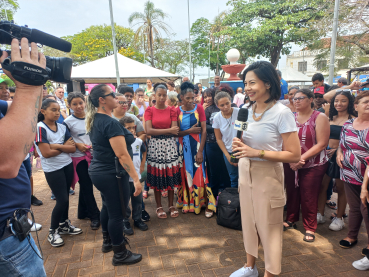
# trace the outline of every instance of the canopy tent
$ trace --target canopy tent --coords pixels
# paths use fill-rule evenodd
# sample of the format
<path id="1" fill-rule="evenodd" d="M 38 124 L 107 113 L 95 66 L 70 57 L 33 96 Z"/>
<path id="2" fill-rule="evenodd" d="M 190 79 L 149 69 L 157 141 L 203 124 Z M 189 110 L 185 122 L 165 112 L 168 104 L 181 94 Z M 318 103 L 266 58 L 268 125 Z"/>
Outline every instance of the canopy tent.
<path id="1" fill-rule="evenodd" d="M 146 83 L 146 78 L 151 78 L 154 83 L 163 82 L 174 81 L 182 77 L 152 67 L 126 57 L 118 53 L 117 55 L 119 68 L 120 82 L 123 83 Z M 114 55 L 113 55 L 78 66 L 72 68 L 71 80 L 75 82 L 96 83 L 116 83 L 116 75 Z"/>
<path id="2" fill-rule="evenodd" d="M 304 74 L 290 67 L 286 67 L 279 70 L 282 72 L 282 77 L 285 81 L 289 83 L 304 82 L 311 82 L 311 78 Z"/>

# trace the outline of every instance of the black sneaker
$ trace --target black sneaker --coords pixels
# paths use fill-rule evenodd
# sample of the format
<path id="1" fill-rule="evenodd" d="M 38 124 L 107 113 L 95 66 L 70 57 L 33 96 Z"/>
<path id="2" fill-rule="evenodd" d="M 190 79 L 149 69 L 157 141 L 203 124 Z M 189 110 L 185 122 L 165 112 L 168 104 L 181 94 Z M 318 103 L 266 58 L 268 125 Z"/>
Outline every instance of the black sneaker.
<path id="1" fill-rule="evenodd" d="M 369 254 L 369 249 L 367 248 L 363 248 L 362 251 L 362 256 L 368 256 Z"/>
<path id="2" fill-rule="evenodd" d="M 49 229 L 48 241 L 50 242 L 51 246 L 56 247 L 58 247 L 64 245 L 64 241 L 63 240 L 60 236 L 58 232 L 59 227 L 58 229 L 52 230 L 54 229 Z"/>
<path id="3" fill-rule="evenodd" d="M 146 210 L 142 210 L 142 221 L 145 222 L 146 222 L 150 220 L 150 216 Z"/>
<path id="4" fill-rule="evenodd" d="M 77 235 L 82 233 L 83 232 L 82 229 L 76 227 L 72 225 L 69 219 L 68 218 L 65 222 L 65 223 L 60 224 L 59 228 L 58 229 L 59 234 L 62 235 L 68 234 L 71 235 Z"/>
<path id="5" fill-rule="evenodd" d="M 43 204 L 43 202 L 35 197 L 34 195 L 31 195 L 31 205 L 38 206 L 44 205 Z"/>
<path id="6" fill-rule="evenodd" d="M 124 234 L 128 235 L 132 235 L 134 234 L 133 229 L 132 229 L 129 221 L 127 220 L 123 220 L 123 230 Z"/>
<path id="7" fill-rule="evenodd" d="M 92 230 L 98 230 L 100 226 L 100 220 L 96 219 L 98 220 L 92 220 L 90 226 Z"/>
<path id="8" fill-rule="evenodd" d="M 138 228 L 142 231 L 144 231 L 148 230 L 148 228 L 147 224 L 146 224 L 141 220 L 134 220 L 134 226 Z"/>

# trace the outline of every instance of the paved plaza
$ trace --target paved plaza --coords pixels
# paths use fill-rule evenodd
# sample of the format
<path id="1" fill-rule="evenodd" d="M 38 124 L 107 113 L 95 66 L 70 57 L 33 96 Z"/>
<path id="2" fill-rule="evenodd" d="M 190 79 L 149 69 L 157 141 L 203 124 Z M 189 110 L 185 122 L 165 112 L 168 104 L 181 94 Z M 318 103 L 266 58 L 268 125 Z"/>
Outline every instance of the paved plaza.
<path id="1" fill-rule="evenodd" d="M 149 230 L 145 232 L 135 229 L 135 234 L 129 237 L 131 250 L 142 254 L 143 258 L 141 262 L 135 265 L 114 267 L 111 263 L 113 252 L 105 254 L 101 252 L 102 238 L 101 228 L 95 232 L 89 228 L 90 221 L 77 219 L 77 211 L 79 187 L 76 185 L 76 194 L 70 197 L 70 210 L 69 214 L 72 224 L 83 229 L 83 234 L 75 236 L 63 236 L 65 246 L 57 248 L 52 247 L 47 240 L 47 236 L 50 223 L 51 212 L 55 204 L 50 198 L 51 192 L 46 182 L 43 171 L 34 168 L 34 183 L 35 195 L 44 202 L 43 206 L 33 207 L 36 220 L 44 226 L 39 233 L 39 237 L 44 256 L 45 268 L 48 276 L 60 277 L 85 276 L 103 277 L 114 276 L 132 276 L 152 277 L 156 276 L 199 277 L 227 277 L 235 270 L 241 267 L 246 261 L 241 232 L 216 225 L 216 217 L 209 219 L 205 218 L 203 210 L 200 215 L 180 213 L 179 218 L 174 218 L 158 219 L 155 214 L 155 200 L 151 190 L 149 194 L 149 198 L 145 200 L 146 208 L 152 219 L 148 222 Z M 298 230 L 290 230 L 284 233 L 282 276 L 369 276 L 369 271 L 357 271 L 351 266 L 352 262 L 362 258 L 361 251 L 367 241 L 367 236 L 362 225 L 358 245 L 352 249 L 343 249 L 338 246 L 338 241 L 347 235 L 347 226 L 342 232 L 333 232 L 328 229 L 329 221 L 324 224 L 318 226 L 315 242 L 310 244 L 303 241 L 303 233 L 302 223 L 298 222 Z M 260 277 L 264 275 L 263 251 L 261 246 L 257 263 Z M 101 198 L 99 192 L 95 189 L 95 197 L 101 209 Z M 326 209 L 326 216 L 330 215 L 332 210 Z"/>

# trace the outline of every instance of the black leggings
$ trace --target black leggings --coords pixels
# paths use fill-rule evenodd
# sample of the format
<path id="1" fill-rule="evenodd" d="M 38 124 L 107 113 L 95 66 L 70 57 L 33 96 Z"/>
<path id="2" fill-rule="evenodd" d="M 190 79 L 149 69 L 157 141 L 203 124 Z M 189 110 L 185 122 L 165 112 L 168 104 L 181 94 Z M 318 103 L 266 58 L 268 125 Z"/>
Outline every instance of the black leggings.
<path id="1" fill-rule="evenodd" d="M 91 179 L 96 188 L 101 192 L 103 206 L 102 207 L 100 216 L 102 231 L 108 231 L 113 245 L 118 247 L 123 241 L 123 220 L 124 218 L 122 213 L 119 189 L 118 186 L 118 182 L 115 174 L 104 174 L 98 175 L 90 174 Z M 122 177 L 123 191 L 125 204 L 127 207 L 129 200 L 130 195 L 129 180 L 129 175 L 127 174 Z"/>
<path id="2" fill-rule="evenodd" d="M 52 212 L 51 220 L 51 224 L 50 229 L 56 229 L 59 227 L 59 223 L 64 223 L 67 218 L 68 220 L 69 200 L 69 190 L 73 179 L 74 171 L 73 167 L 73 163 L 70 164 L 58 170 L 51 172 L 45 172 L 45 176 L 48 184 L 54 194 L 56 199 L 56 203 L 54 208 Z"/>
<path id="3" fill-rule="evenodd" d="M 93 220 L 99 220 L 100 216 L 100 212 L 97 206 L 95 198 L 93 192 L 93 186 L 92 182 L 88 173 L 88 164 L 86 160 L 81 160 L 78 164 L 76 168 L 77 176 L 78 174 L 80 188 L 78 208 L 78 218 L 83 219 L 87 217 Z"/>

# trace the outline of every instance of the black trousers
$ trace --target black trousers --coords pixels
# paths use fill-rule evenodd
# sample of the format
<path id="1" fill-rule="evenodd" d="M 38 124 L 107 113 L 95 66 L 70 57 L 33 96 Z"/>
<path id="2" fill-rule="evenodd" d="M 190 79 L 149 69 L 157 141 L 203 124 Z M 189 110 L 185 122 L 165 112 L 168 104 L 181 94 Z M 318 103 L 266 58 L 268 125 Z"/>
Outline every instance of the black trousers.
<path id="1" fill-rule="evenodd" d="M 56 229 L 59 227 L 59 223 L 64 223 L 67 218 L 68 220 L 69 202 L 69 191 L 73 178 L 74 171 L 73 167 L 73 163 L 70 164 L 58 170 L 51 172 L 45 172 L 45 176 L 48 184 L 54 194 L 56 199 L 56 203 L 51 216 L 51 224 L 50 229 Z"/>
<path id="2" fill-rule="evenodd" d="M 95 198 L 93 192 L 93 185 L 90 177 L 88 173 L 88 164 L 86 160 L 83 160 L 78 163 L 76 170 L 79 179 L 80 191 L 79 195 L 78 212 L 78 218 L 83 219 L 87 217 L 93 220 L 99 220 L 100 216 L 100 212 L 97 206 Z"/>
<path id="3" fill-rule="evenodd" d="M 108 231 L 112 241 L 112 245 L 118 246 L 124 241 L 123 234 L 123 221 L 125 214 L 123 217 L 120 198 L 120 194 L 118 186 L 118 182 L 115 174 L 102 174 L 100 175 L 90 174 L 91 179 L 96 188 L 101 192 L 102 200 L 103 205 L 101 211 L 100 216 L 102 231 Z M 125 204 L 127 207 L 129 200 L 130 194 L 129 179 L 129 175 L 127 174 L 122 177 L 123 191 Z"/>

